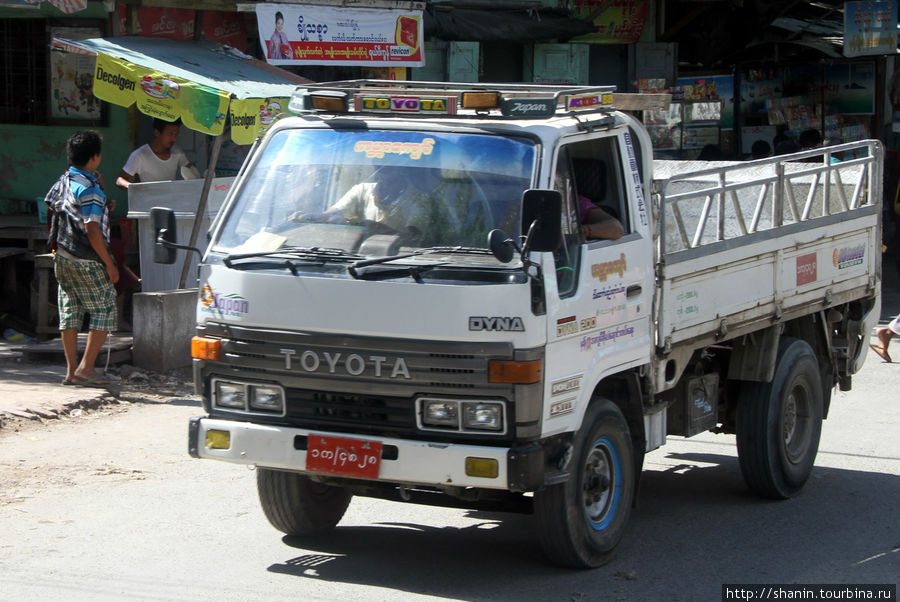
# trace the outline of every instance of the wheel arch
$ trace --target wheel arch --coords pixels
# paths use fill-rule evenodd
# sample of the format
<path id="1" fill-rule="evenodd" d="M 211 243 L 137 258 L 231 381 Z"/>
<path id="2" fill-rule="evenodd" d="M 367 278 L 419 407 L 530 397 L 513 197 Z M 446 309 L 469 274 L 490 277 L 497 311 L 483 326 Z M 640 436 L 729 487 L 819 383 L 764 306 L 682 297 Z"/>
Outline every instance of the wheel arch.
<path id="1" fill-rule="evenodd" d="M 635 490 L 633 499 L 636 504 L 646 445 L 646 436 L 643 417 L 643 390 L 641 377 L 635 369 L 607 376 L 597 383 L 593 388 L 588 406 L 604 399 L 608 400 L 618 407 L 625 419 L 631 439 L 635 473 Z M 582 420 L 587 413 L 586 405 Z"/>

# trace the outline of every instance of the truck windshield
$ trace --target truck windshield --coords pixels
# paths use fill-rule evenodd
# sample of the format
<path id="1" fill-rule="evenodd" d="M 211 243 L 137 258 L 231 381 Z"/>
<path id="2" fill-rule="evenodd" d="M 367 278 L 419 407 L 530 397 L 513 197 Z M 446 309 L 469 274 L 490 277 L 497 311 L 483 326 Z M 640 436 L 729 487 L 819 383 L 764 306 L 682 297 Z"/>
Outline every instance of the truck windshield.
<path id="1" fill-rule="evenodd" d="M 487 248 L 488 232 L 497 227 L 514 237 L 520 234 L 520 207 L 523 192 L 530 187 L 536 155 L 533 141 L 522 139 L 478 134 L 330 129 L 285 129 L 273 135 L 265 145 L 257 162 L 249 169 L 211 249 L 228 254 L 257 253 L 293 247 L 338 249 L 349 254 L 372 258 L 436 247 L 455 248 L 453 262 L 494 263 L 492 255 L 467 251 Z"/>

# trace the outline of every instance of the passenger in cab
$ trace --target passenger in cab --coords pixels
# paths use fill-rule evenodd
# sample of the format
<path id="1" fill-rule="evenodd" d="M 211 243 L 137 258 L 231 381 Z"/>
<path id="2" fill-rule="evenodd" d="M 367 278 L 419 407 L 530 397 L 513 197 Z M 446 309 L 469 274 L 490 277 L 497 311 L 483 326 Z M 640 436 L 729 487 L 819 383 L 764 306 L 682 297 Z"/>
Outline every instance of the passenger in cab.
<path id="1" fill-rule="evenodd" d="M 573 162 L 575 182 L 578 191 L 579 211 L 582 233 L 586 240 L 595 240 L 600 239 L 615 240 L 622 237 L 625 233 L 622 223 L 605 209 L 599 206 L 606 194 L 606 165 L 602 160 L 589 158 L 574 158 Z"/>

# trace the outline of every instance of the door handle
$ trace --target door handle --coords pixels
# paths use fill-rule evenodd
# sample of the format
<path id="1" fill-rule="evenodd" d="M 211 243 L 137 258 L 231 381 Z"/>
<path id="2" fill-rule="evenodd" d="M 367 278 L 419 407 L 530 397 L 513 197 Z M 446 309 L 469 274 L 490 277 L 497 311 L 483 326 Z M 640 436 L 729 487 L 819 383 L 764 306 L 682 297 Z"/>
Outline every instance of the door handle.
<path id="1" fill-rule="evenodd" d="M 640 295 L 642 292 L 642 285 L 632 285 L 627 287 L 626 292 L 626 298 L 631 298 Z"/>

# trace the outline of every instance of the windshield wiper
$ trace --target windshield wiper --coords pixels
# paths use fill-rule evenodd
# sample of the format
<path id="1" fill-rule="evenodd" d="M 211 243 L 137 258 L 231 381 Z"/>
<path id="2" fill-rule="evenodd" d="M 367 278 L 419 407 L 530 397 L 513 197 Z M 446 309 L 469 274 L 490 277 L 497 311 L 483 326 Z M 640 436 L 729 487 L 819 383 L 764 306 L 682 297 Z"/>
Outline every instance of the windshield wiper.
<path id="1" fill-rule="evenodd" d="M 418 283 L 422 283 L 421 275 L 426 272 L 440 266 L 446 265 L 446 262 L 435 263 L 422 265 L 412 265 L 394 268 L 389 268 L 373 271 L 359 272 L 352 266 L 348 267 L 348 272 L 354 279 L 373 280 L 381 280 L 408 276 Z"/>
<path id="2" fill-rule="evenodd" d="M 348 270 L 354 269 L 391 262 L 397 260 L 409 258 L 426 254 L 439 253 L 481 254 L 492 255 L 491 251 L 487 249 L 470 247 L 456 246 L 433 246 L 435 247 L 422 248 L 412 252 L 401 254 L 360 260 L 352 264 Z"/>
<path id="3" fill-rule="evenodd" d="M 300 259 L 311 260 L 315 263 L 322 264 L 331 261 L 349 261 L 362 259 L 362 256 L 348 253 L 341 249 L 316 247 L 286 247 L 275 250 L 233 254 L 227 254 L 223 261 L 228 268 L 234 268 L 234 261 L 252 258 L 287 256 L 292 259 Z M 286 259 L 285 264 L 290 263 Z"/>
<path id="4" fill-rule="evenodd" d="M 373 273 L 357 271 L 361 268 L 387 263 L 398 260 L 430 254 L 451 254 L 455 253 L 466 254 L 491 254 L 490 250 L 481 248 L 458 246 L 435 246 L 419 249 L 409 253 L 366 259 L 355 262 L 347 268 L 350 275 L 356 279 L 386 279 L 401 276 L 410 276 L 417 282 L 421 282 L 421 274 L 438 266 L 444 265 L 448 262 L 442 262 L 416 266 L 405 266 L 401 268 L 390 270 L 383 270 Z"/>

